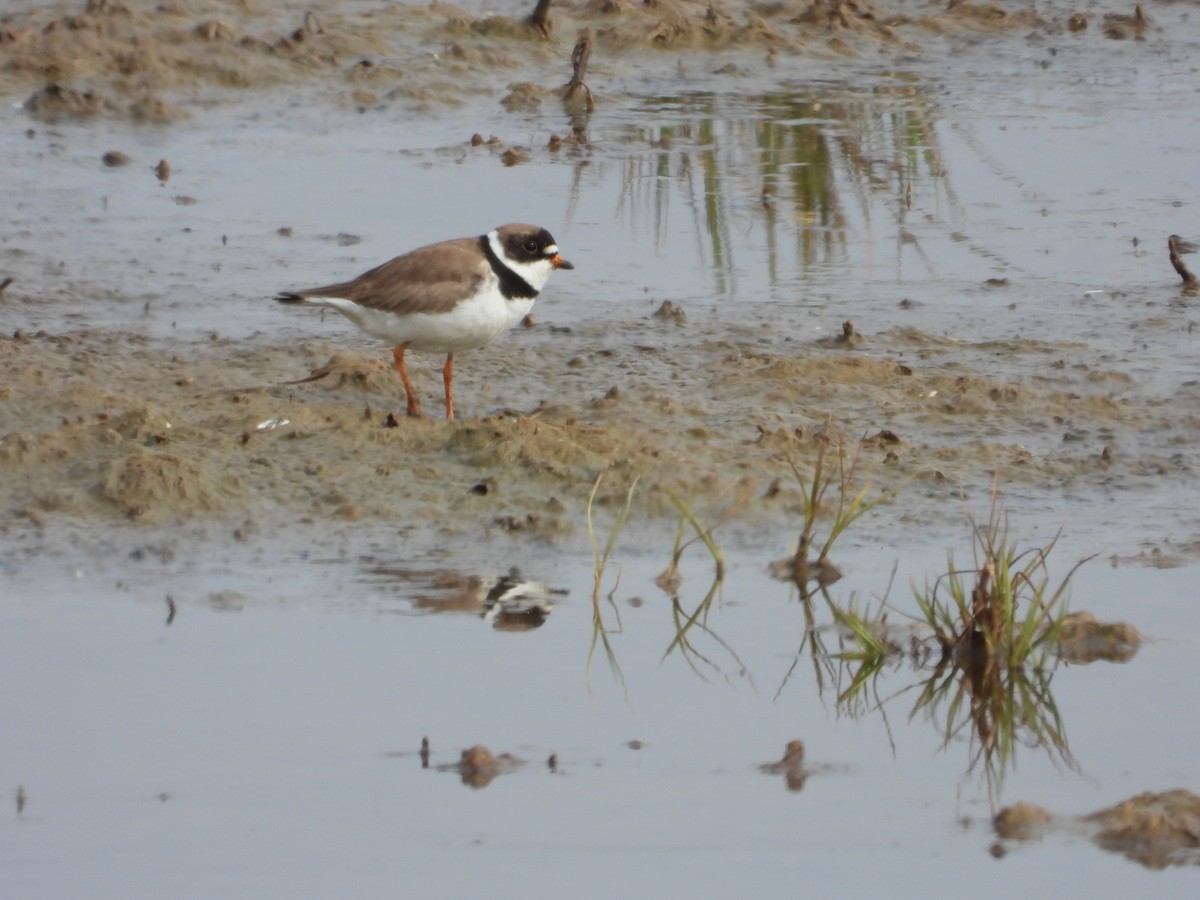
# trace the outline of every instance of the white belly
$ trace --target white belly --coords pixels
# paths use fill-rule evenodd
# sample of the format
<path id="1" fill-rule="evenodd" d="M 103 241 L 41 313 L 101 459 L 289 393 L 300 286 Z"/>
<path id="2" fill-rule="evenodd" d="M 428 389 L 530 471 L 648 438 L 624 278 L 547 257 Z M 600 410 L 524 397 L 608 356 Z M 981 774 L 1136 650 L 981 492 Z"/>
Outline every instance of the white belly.
<path id="1" fill-rule="evenodd" d="M 534 299 L 507 299 L 492 285 L 488 290 L 460 303 L 449 312 L 396 314 L 363 307 L 345 299 L 316 297 L 306 298 L 306 302 L 335 309 L 353 321 L 365 332 L 393 346 L 408 344 L 410 349 L 421 352 L 451 353 L 482 347 L 513 327 L 527 315 L 533 306 Z"/>

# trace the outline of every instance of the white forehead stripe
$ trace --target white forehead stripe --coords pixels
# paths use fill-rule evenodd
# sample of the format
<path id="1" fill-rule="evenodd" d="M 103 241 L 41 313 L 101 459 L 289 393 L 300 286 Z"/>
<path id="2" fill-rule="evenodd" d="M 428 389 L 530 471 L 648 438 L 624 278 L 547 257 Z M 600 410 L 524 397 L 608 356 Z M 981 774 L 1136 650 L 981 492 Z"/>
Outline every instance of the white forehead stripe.
<path id="1" fill-rule="evenodd" d="M 544 253 L 550 255 L 558 255 L 559 250 L 556 244 L 547 244 L 544 249 Z"/>
<path id="2" fill-rule="evenodd" d="M 494 230 L 488 233 L 487 238 L 489 244 L 496 257 L 502 260 L 505 259 L 506 253 L 503 244 L 500 242 L 498 230 Z"/>

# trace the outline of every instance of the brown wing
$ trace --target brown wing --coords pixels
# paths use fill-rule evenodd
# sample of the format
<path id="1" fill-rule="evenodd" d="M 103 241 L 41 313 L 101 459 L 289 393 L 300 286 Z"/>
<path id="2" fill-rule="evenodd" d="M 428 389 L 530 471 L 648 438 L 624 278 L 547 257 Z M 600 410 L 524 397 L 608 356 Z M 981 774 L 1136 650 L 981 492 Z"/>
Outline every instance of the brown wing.
<path id="1" fill-rule="evenodd" d="M 365 307 L 392 312 L 415 312 L 436 313 L 447 312 L 466 296 L 475 290 L 489 269 L 486 259 L 481 255 L 478 238 L 465 238 L 423 247 L 393 259 L 347 282 L 295 292 L 300 297 L 337 297 L 351 300 Z"/>

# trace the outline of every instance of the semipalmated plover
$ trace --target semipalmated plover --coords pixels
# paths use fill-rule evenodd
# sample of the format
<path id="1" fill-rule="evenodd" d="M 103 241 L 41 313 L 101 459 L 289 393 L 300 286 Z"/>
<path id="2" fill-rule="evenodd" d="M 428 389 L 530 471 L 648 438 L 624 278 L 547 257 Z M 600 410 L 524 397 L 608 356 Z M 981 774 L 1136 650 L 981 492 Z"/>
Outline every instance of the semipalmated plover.
<path id="1" fill-rule="evenodd" d="M 507 224 L 479 237 L 450 240 L 419 248 L 368 271 L 348 282 L 276 295 L 280 303 L 302 303 L 336 309 L 366 333 L 391 343 L 395 364 L 406 391 L 408 416 L 424 416 L 404 364 L 404 351 L 447 353 L 443 374 L 447 420 L 453 418 L 452 380 L 454 353 L 484 346 L 523 320 L 554 269 L 574 269 L 560 254 L 555 240 L 545 228 L 526 224 Z"/>

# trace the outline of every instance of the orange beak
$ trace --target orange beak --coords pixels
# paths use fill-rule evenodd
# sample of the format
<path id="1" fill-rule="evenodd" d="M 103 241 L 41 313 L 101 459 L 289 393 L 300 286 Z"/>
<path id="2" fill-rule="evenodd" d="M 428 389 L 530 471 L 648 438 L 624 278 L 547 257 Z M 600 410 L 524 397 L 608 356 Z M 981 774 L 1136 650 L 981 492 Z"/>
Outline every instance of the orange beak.
<path id="1" fill-rule="evenodd" d="M 550 260 L 552 267 L 556 269 L 565 269 L 569 270 L 574 269 L 574 265 L 570 262 L 566 260 L 559 254 L 555 254 Z"/>

